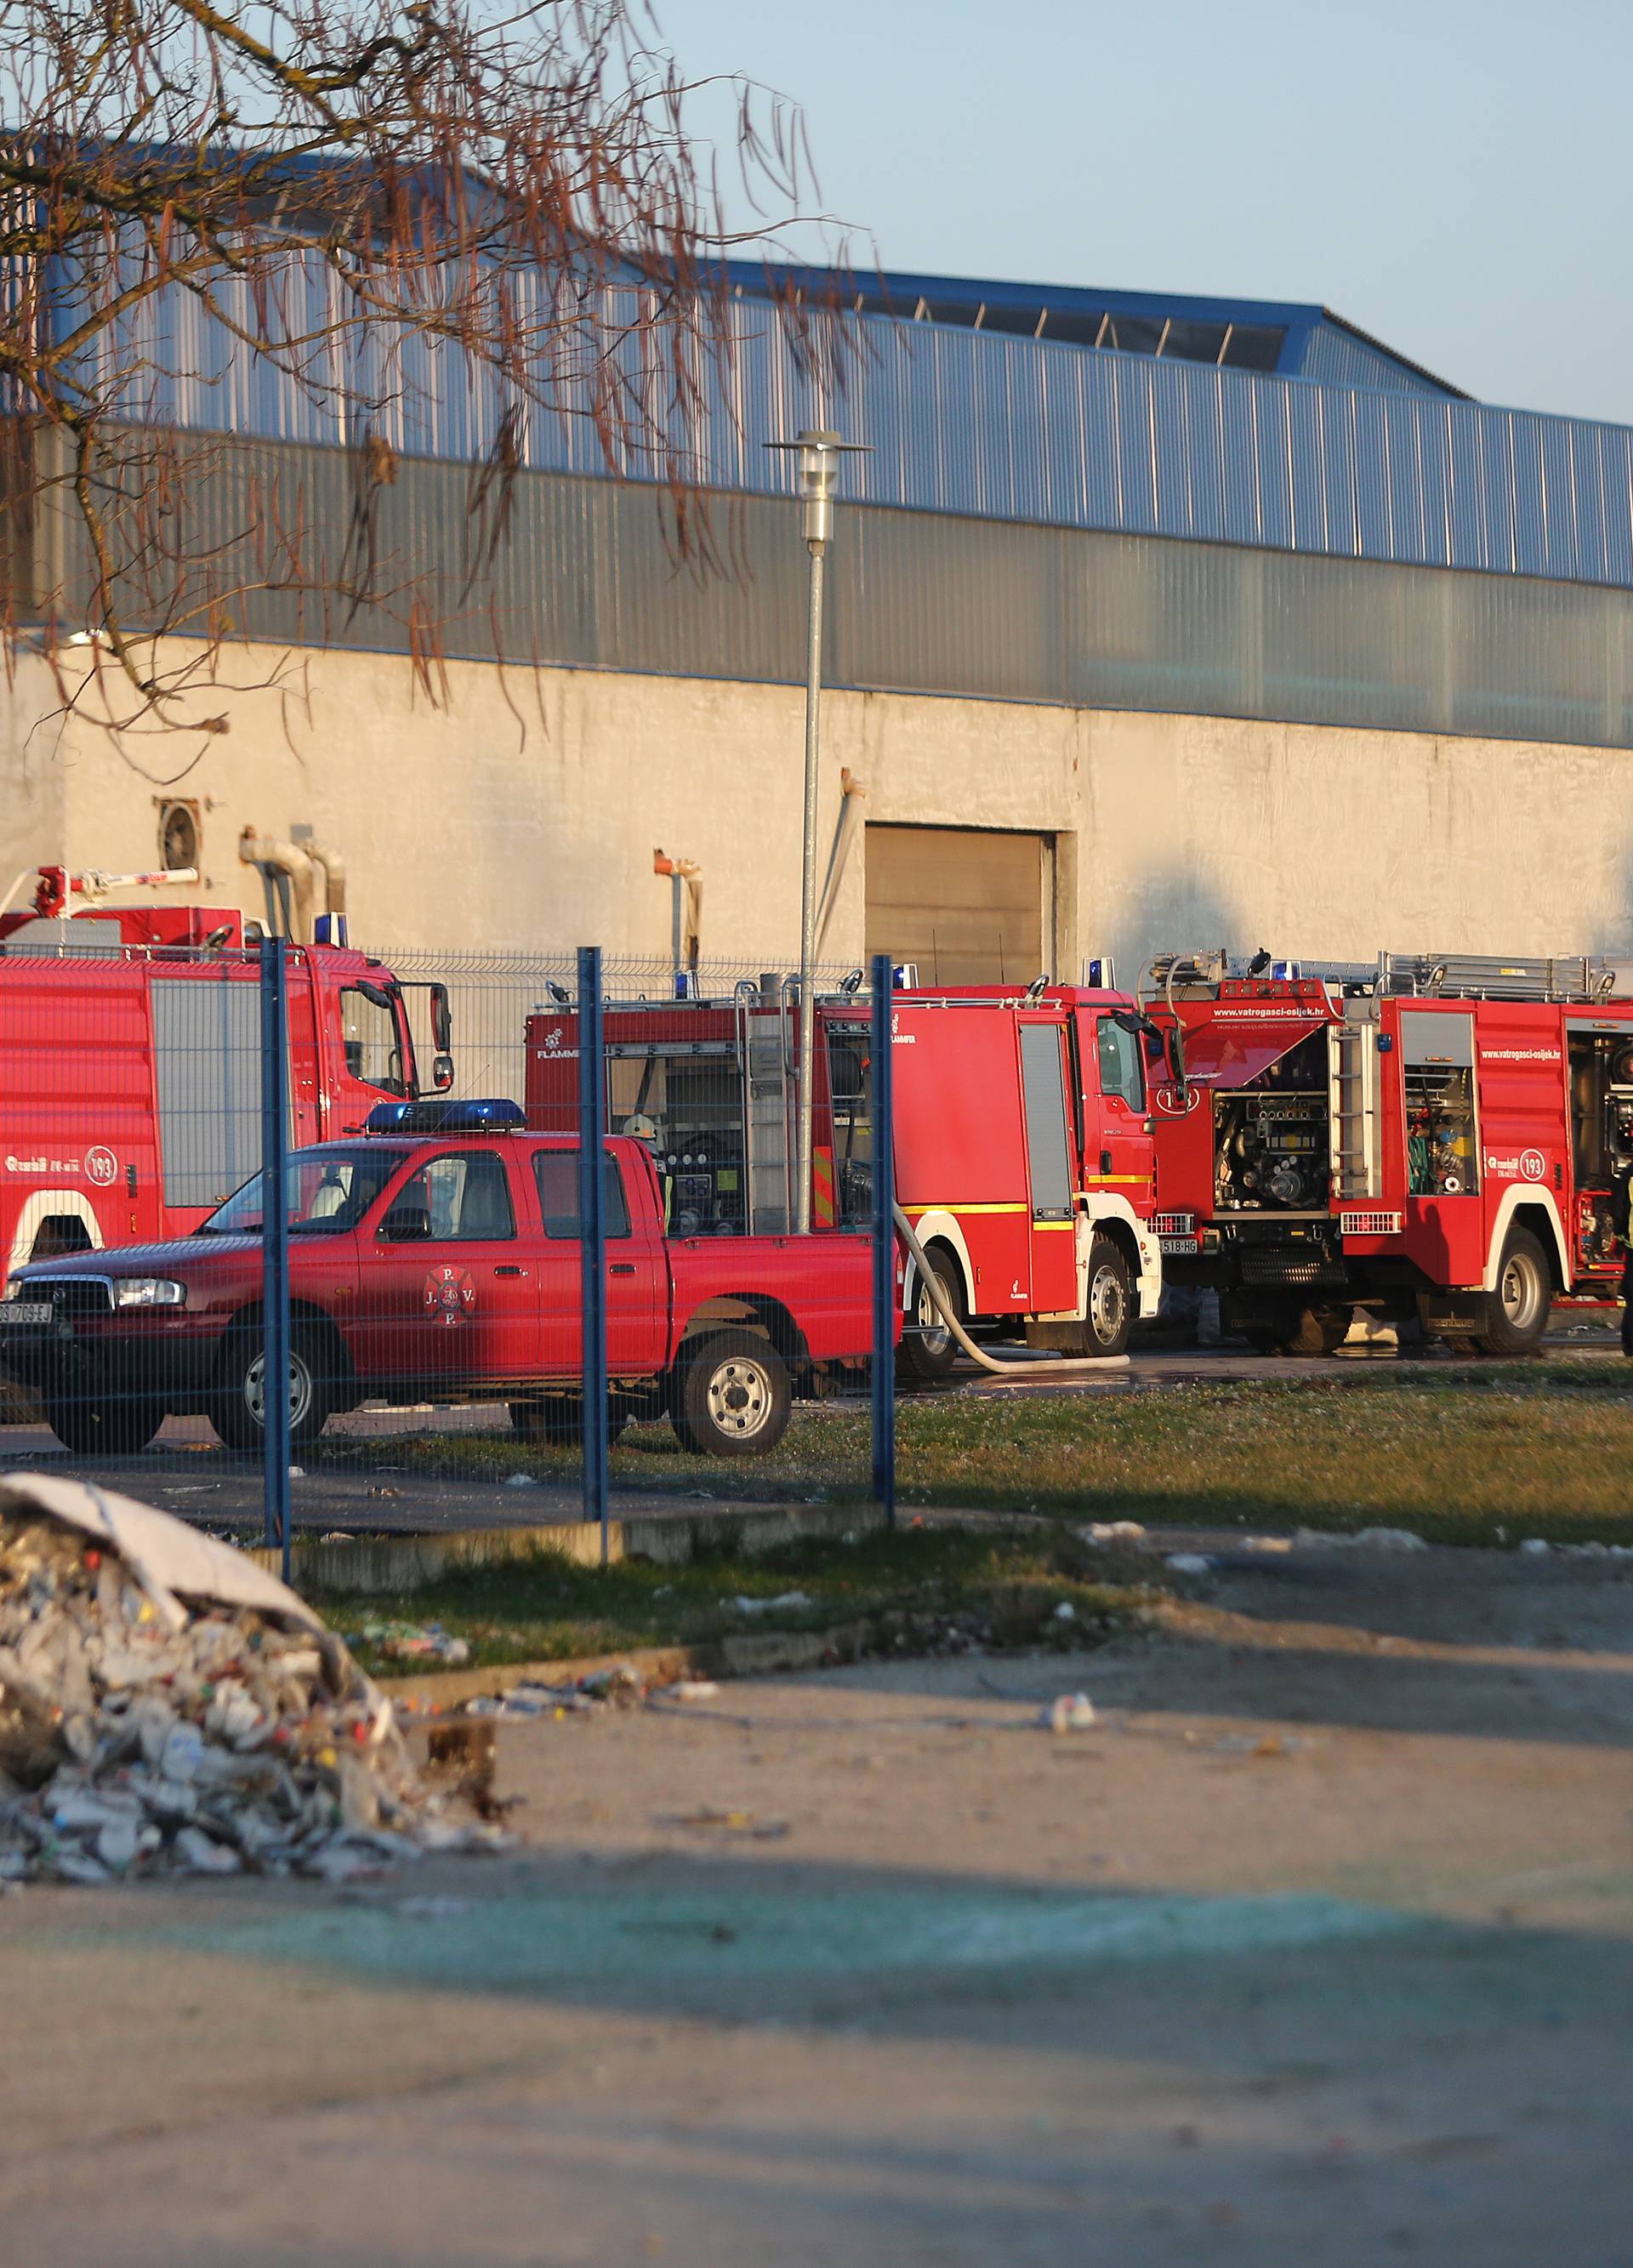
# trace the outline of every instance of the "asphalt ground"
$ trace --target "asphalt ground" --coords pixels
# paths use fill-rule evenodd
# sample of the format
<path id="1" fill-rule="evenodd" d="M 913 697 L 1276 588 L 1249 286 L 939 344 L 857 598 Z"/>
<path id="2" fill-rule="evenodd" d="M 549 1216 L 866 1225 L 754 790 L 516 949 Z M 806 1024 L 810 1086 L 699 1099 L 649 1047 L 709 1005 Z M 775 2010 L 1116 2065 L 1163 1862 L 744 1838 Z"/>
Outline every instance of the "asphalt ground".
<path id="1" fill-rule="evenodd" d="M 292 1468 L 292 1528 L 305 1534 L 435 1534 L 472 1529 L 570 1524 L 582 1516 L 577 1483 L 550 1479 L 524 1486 L 410 1473 L 394 1458 L 393 1445 L 415 1433 L 484 1432 L 505 1422 L 499 1405 L 366 1409 L 330 1420 L 324 1437 L 370 1442 L 377 1453 L 355 1469 Z M 159 1505 L 180 1518 L 240 1537 L 262 1529 L 264 1492 L 261 1467 L 225 1452 L 206 1419 L 168 1418 L 152 1447 L 140 1455 L 87 1464 L 75 1458 L 44 1425 L 0 1425 L 0 1469 L 59 1470 Z M 1359 1367 L 1397 1364 L 1402 1358 L 1393 1344 L 1356 1340 L 1331 1358 L 1310 1360 L 1257 1356 L 1236 1346 L 1178 1346 L 1136 1343 L 1127 1365 L 1067 1379 L 1047 1372 L 1046 1357 L 1018 1359 L 1013 1378 L 997 1378 L 965 1362 L 934 1393 L 999 1401 L 1029 1396 L 1105 1396 L 1193 1384 L 1353 1375 Z M 706 1504 L 718 1511 L 745 1500 L 718 1497 L 703 1484 L 689 1487 L 683 1459 L 674 1489 L 620 1486 L 618 1456 L 611 1459 L 613 1516 L 684 1517 Z M 1548 1335 L 1544 1352 L 1623 1360 L 1615 1330 L 1597 1322 L 1576 1322 Z M 1453 1363 L 1439 1351 L 1414 1350 L 1409 1358 Z M 816 1415 L 847 1405 L 831 1403 L 812 1405 Z M 1034 1361 L 1040 1375 L 1024 1375 Z"/>
<path id="2" fill-rule="evenodd" d="M 499 1776 L 525 1841 L 513 1859 L 432 1862 L 350 1889 L 260 1881 L 26 1891 L 0 1902 L 11 2054 L 0 2059 L 0 2257 L 61 2268 L 1606 2268 L 1628 2259 L 1626 2157 L 1633 2093 L 1626 2032 L 1633 1977 L 1633 1583 L 1616 1563 L 1467 1550 L 1392 1553 L 1331 1547 L 1260 1557 L 1240 1550 L 1147 1632 L 1087 1654 L 871 1662 L 817 1676 L 733 1683 L 700 1703 L 499 1723 Z M 1059 1737 L 1038 1724 L 1053 1695 L 1090 1693 L 1097 1723 Z"/>

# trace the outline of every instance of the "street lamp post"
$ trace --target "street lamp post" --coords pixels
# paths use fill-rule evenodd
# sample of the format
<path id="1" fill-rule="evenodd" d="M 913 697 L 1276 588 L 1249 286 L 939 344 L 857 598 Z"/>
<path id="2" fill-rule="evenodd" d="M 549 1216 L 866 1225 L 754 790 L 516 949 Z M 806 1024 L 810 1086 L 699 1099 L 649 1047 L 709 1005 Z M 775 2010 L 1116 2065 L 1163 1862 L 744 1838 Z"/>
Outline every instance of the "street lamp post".
<path id="1" fill-rule="evenodd" d="M 815 1032 L 812 990 L 817 908 L 816 865 L 819 793 L 819 746 L 824 582 L 826 548 L 832 534 L 834 492 L 840 455 L 865 448 L 826 430 L 802 431 L 794 442 L 769 442 L 769 449 L 796 452 L 803 535 L 809 559 L 808 608 L 807 685 L 802 841 L 794 1228 L 802 1234 L 809 1231 L 812 1147 L 812 1094 Z"/>

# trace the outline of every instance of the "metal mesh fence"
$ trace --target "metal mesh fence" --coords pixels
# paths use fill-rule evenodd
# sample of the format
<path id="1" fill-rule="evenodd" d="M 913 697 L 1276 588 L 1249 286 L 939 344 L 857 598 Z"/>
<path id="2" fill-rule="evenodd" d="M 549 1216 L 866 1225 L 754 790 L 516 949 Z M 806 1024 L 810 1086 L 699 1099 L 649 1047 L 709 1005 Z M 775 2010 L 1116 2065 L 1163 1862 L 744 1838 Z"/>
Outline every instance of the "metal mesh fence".
<path id="1" fill-rule="evenodd" d="M 713 1498 L 851 1497 L 869 1491 L 873 1108 L 867 1005 L 850 971 L 824 972 L 811 1102 L 809 1235 L 800 1226 L 796 990 L 774 968 L 707 968 L 676 974 L 668 963 L 610 963 L 605 968 L 602 1273 L 587 1275 L 580 1165 L 584 1078 L 578 968 L 566 960 L 369 954 L 321 945 L 283 953 L 280 1008 L 270 996 L 275 954 L 81 920 L 23 925 L 0 949 L 0 1248 L 6 1256 L 0 1457 L 100 1476 L 228 1532 L 253 1533 L 286 1501 L 297 1531 L 357 1533 L 577 1519 L 583 1499 L 585 1430 L 616 1445 L 607 1469 L 614 1511 Z M 287 1265 L 288 1452 L 268 1448 L 269 1384 L 284 1360 L 269 1337 Z M 287 1146 L 283 1205 L 269 1217 L 262 1163 L 270 1147 Z M 605 1418 L 590 1357 L 605 1329 Z M 267 1067 L 282 1054 L 282 1119 Z"/>

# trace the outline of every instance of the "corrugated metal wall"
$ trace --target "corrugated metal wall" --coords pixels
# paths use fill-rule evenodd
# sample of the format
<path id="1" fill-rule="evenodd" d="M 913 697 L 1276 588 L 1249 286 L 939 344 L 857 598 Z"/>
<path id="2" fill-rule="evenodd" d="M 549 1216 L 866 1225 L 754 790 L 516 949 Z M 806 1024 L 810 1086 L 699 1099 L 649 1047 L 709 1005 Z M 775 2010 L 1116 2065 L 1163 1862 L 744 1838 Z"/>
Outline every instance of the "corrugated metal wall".
<path id="1" fill-rule="evenodd" d="M 1633 745 L 1633 596 L 1577 584 L 1395 567 L 1140 534 L 1075 531 L 852 505 L 840 512 L 830 571 L 829 681 L 854 688 L 1617 746 Z M 416 594 L 447 655 L 510 660 L 732 680 L 795 682 L 802 674 L 805 556 L 787 501 L 718 496 L 707 522 L 716 567 L 678 558 L 661 497 L 649 487 L 559 475 L 521 475 L 489 571 L 464 468 L 409 463 L 375 501 L 375 587 L 385 601 L 358 608 L 262 593 L 233 611 L 263 637 L 406 650 L 408 595 Z M 202 539 L 223 547 L 225 569 L 250 508 L 268 518 L 331 532 L 329 571 L 338 582 L 352 571 L 341 545 L 356 499 L 352 460 L 335 450 L 225 447 L 188 487 Z M 260 566 L 240 543 L 237 557 L 251 580 Z M 302 563 L 308 578 L 325 570 L 314 547 Z"/>
<path id="2" fill-rule="evenodd" d="M 1345 383 L 1320 383 L 881 317 L 843 318 L 841 350 L 818 381 L 769 302 L 733 302 L 734 344 L 727 368 L 703 372 L 701 413 L 682 438 L 705 484 L 760 495 L 787 491 L 791 468 L 762 446 L 809 424 L 835 424 L 872 450 L 846 466 L 843 490 L 853 499 L 922 512 L 1633 587 L 1633 431 L 1354 383 L 1363 342 L 1311 346 L 1346 371 Z M 469 463 L 491 443 L 499 404 L 491 383 L 472 379 L 453 349 L 410 335 L 393 359 L 377 336 L 362 342 L 340 394 L 295 387 L 248 358 L 187 294 L 153 302 L 108 358 L 129 372 L 128 414 L 196 430 L 330 446 L 349 442 L 347 394 L 375 399 L 373 423 L 403 453 Z M 566 402 L 560 414 L 529 412 L 525 460 L 534 469 L 598 475 L 606 470 L 593 430 Z M 316 275 L 301 287 L 318 313 L 329 285 Z M 622 460 L 619 469 L 642 478 L 652 467 Z M 630 382 L 651 387 L 632 362 Z"/>

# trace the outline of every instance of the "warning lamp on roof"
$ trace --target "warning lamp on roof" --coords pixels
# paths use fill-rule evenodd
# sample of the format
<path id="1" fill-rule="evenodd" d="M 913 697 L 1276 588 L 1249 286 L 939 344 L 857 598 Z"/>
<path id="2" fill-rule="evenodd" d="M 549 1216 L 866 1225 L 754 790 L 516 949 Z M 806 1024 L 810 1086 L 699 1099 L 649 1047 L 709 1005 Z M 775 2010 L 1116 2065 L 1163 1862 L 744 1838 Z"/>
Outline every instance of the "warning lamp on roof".
<path id="1" fill-rule="evenodd" d="M 381 1103 L 372 1108 L 365 1121 L 365 1132 L 375 1134 L 409 1134 L 503 1133 L 521 1130 L 527 1124 L 525 1111 L 511 1099 L 493 1099 L 450 1101 L 425 1100 Z"/>

